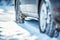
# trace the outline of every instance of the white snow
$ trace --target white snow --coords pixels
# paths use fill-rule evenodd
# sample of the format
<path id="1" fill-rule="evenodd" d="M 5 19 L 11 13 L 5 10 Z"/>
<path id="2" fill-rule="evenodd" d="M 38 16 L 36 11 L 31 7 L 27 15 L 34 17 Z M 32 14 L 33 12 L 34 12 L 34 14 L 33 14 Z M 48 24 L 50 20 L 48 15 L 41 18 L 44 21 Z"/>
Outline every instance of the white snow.
<path id="1" fill-rule="evenodd" d="M 5 13 L 4 11 L 6 11 L 4 9 L 0 9 L 0 21 L 15 21 L 15 11 L 10 9 L 10 10 Z"/>
<path id="2" fill-rule="evenodd" d="M 4 9 L 0 9 L 0 14 L 3 14 L 4 13 Z"/>
<path id="3" fill-rule="evenodd" d="M 0 22 L 0 27 L 1 27 L 3 28 L 0 28 L 0 32 L 1 31 L 3 32 L 1 33 L 0 34 L 4 35 L 4 37 L 8 38 L 6 39 L 12 38 L 16 38 L 20 40 L 26 40 L 24 39 L 30 40 L 30 39 L 34 40 L 37 39 L 37 36 L 33 35 L 32 37 L 31 35 L 28 31 L 19 26 L 14 22 L 10 21 L 11 22 Z"/>
<path id="4" fill-rule="evenodd" d="M 6 14 L 4 11 L 6 11 L 4 9 L 0 9 L 0 27 L 1 27 L 3 28 L 0 28 L 0 32 L 1 31 L 3 32 L 1 33 L 0 34 L 1 35 L 5 36 L 2 38 L 6 38 L 4 39 L 8 40 L 12 38 L 17 38 L 19 40 L 26 40 L 24 39 L 31 40 L 36 40 L 37 38 L 37 36 L 33 35 L 32 37 L 31 35 L 28 31 L 24 29 L 20 26 L 16 25 L 18 24 L 14 22 L 15 20 L 15 14 L 14 10 L 11 10 L 9 9 Z"/>

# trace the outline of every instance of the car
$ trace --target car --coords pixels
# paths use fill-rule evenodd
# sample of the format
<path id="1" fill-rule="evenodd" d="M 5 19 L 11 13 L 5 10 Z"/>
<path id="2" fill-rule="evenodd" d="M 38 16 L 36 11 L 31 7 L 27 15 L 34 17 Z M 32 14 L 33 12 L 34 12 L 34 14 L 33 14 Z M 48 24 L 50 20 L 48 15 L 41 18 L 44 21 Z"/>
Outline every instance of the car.
<path id="1" fill-rule="evenodd" d="M 59 35 L 59 31 L 58 33 L 59 24 L 58 26 L 59 23 L 58 22 L 60 21 L 60 15 L 59 17 L 60 13 L 59 15 L 60 11 L 60 5 L 57 4 L 60 4 L 60 0 L 15 0 L 15 4 L 16 18 L 16 22 L 23 23 L 24 23 L 25 18 L 28 17 L 33 17 L 38 19 L 39 23 L 39 28 L 41 33 L 46 33 L 48 36 L 53 37 L 58 37 Z M 57 21 L 58 19 L 59 21 Z"/>

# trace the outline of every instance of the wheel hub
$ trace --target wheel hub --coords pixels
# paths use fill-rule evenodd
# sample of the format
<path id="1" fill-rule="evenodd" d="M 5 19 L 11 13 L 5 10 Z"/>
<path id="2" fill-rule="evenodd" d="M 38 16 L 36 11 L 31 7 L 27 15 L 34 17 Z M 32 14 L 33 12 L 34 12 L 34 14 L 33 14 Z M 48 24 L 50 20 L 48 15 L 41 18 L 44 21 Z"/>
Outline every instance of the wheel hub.
<path id="1" fill-rule="evenodd" d="M 44 2 L 41 7 L 40 18 L 40 25 L 41 31 L 45 31 L 46 25 L 47 14 L 46 9 L 46 4 Z"/>

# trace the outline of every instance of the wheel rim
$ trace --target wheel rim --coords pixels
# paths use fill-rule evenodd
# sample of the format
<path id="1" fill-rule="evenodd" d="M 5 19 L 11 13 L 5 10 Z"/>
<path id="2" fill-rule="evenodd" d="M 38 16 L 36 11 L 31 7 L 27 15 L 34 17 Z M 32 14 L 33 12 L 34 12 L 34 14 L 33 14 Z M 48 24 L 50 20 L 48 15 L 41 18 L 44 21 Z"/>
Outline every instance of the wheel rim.
<path id="1" fill-rule="evenodd" d="M 47 14 L 46 4 L 44 2 L 41 7 L 40 16 L 40 28 L 42 32 L 44 32 L 46 28 L 46 24 Z"/>

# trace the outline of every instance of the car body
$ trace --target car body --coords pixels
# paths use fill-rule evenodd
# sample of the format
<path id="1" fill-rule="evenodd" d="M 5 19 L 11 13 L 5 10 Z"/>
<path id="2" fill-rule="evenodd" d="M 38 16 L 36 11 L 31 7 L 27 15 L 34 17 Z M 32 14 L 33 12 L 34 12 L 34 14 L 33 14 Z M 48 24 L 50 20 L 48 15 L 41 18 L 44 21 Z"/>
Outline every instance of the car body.
<path id="1" fill-rule="evenodd" d="M 40 0 L 16 0 L 18 1 L 15 0 L 15 2 L 16 4 L 14 5 L 17 6 L 16 9 L 17 7 L 16 11 L 18 10 L 22 10 L 20 11 L 22 15 L 23 20 L 24 19 L 27 17 L 32 17 L 37 19 L 37 21 L 39 17 L 38 14 L 38 1 Z M 15 20 L 19 19 L 19 16 L 21 15 L 17 14 L 15 15 L 19 15 L 15 17 L 18 19 Z M 20 3 L 16 3 L 16 2 L 18 2 Z M 19 4 L 19 8 L 18 6 Z M 17 13 L 18 13 L 19 12 L 17 12 Z"/>
<path id="2" fill-rule="evenodd" d="M 38 0 L 20 0 L 20 5 L 19 6 L 22 13 L 24 15 L 27 17 L 33 17 L 38 18 Z"/>

